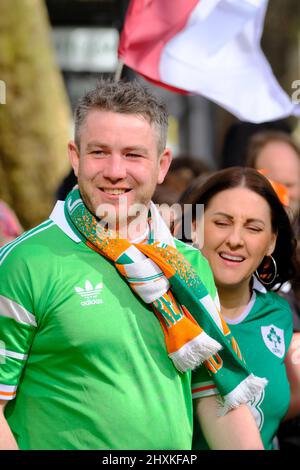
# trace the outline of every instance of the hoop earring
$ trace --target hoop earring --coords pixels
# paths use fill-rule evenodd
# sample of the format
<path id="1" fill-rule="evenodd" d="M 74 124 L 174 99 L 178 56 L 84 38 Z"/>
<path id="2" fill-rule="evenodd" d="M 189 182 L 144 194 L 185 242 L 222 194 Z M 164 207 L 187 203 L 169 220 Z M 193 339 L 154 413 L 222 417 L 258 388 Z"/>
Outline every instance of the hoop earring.
<path id="1" fill-rule="evenodd" d="M 265 256 L 265 258 L 269 258 L 268 260 L 264 261 L 261 263 L 262 267 L 262 272 L 260 273 L 258 272 L 258 268 L 255 272 L 255 274 L 260 282 L 265 285 L 271 285 L 275 280 L 277 276 L 277 265 L 275 260 L 272 255 L 267 255 L 269 256 Z M 273 272 L 269 273 L 267 271 L 269 267 L 272 267 L 271 263 L 269 259 L 272 261 L 273 265 Z"/>

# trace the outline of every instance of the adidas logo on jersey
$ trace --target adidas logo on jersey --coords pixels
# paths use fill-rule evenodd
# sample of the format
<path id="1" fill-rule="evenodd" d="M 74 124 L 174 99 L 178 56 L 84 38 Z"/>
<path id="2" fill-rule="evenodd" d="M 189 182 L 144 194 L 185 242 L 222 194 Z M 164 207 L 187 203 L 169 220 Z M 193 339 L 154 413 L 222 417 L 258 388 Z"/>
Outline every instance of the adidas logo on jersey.
<path id="1" fill-rule="evenodd" d="M 74 289 L 77 294 L 85 300 L 80 301 L 81 306 L 87 306 L 92 305 L 99 304 L 103 303 L 103 301 L 99 296 L 103 287 L 103 283 L 98 283 L 94 288 L 92 284 L 89 280 L 86 280 L 84 287 L 85 288 L 77 287 L 77 285 Z"/>

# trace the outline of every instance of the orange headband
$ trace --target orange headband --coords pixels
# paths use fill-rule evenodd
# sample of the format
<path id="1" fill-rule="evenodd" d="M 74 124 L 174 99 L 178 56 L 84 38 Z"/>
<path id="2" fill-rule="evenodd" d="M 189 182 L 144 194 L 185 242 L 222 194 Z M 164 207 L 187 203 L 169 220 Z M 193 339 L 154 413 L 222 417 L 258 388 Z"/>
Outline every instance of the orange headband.
<path id="1" fill-rule="evenodd" d="M 271 184 L 279 199 L 284 206 L 289 206 L 289 197 L 287 188 L 284 185 L 273 180 L 267 176 L 268 170 L 264 169 L 259 169 L 258 172 L 267 178 L 270 183 Z"/>

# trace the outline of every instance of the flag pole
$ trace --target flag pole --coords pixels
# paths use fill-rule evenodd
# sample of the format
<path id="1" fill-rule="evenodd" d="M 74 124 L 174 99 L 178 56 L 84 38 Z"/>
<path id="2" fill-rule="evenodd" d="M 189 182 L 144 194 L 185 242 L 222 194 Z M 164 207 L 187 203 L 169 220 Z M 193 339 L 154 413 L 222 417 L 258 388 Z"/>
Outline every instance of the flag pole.
<path id="1" fill-rule="evenodd" d="M 114 77 L 114 81 L 118 82 L 121 78 L 121 76 L 123 69 L 124 65 L 124 61 L 122 59 L 118 59 L 118 61 Z"/>

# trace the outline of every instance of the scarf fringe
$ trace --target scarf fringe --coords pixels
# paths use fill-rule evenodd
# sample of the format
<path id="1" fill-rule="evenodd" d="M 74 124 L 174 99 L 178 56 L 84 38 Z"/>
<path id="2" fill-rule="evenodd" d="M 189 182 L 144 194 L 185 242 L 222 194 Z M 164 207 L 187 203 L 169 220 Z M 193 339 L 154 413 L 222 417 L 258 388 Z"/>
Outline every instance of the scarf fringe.
<path id="1" fill-rule="evenodd" d="M 222 347 L 218 342 L 209 336 L 203 331 L 198 335 L 198 336 L 191 340 L 176 351 L 169 354 L 169 356 L 172 360 L 175 366 L 179 371 L 183 373 L 190 369 L 192 370 L 199 366 L 206 360 L 211 356 L 217 353 Z"/>
<path id="2" fill-rule="evenodd" d="M 252 374 L 250 374 L 247 378 L 242 381 L 236 388 L 222 398 L 219 399 L 219 406 L 218 415 L 223 416 L 229 411 L 237 407 L 242 404 L 246 404 L 248 401 L 252 400 L 257 397 L 259 397 L 265 387 L 269 382 L 264 378 L 257 377 Z"/>

